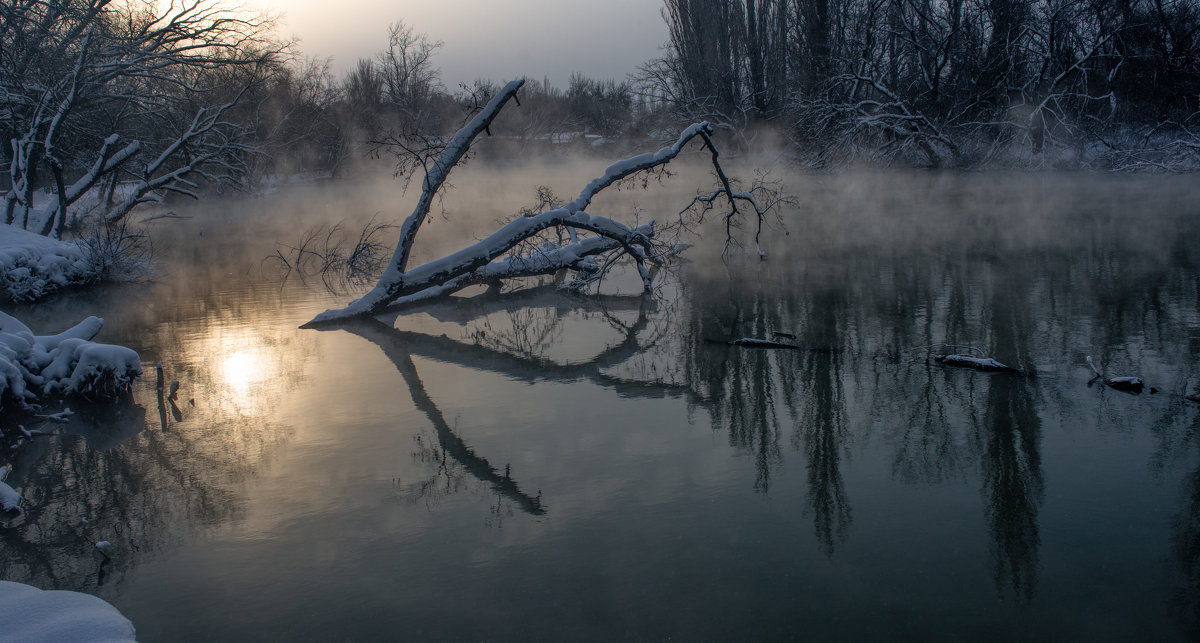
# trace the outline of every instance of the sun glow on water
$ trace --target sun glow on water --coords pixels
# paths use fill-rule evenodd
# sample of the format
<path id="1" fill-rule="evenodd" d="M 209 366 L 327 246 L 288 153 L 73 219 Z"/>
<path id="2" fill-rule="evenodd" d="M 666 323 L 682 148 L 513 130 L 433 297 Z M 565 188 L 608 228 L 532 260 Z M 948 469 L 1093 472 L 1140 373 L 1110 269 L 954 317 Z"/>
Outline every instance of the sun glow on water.
<path id="1" fill-rule="evenodd" d="M 265 379 L 266 373 L 263 367 L 263 357 L 258 350 L 239 350 L 229 354 L 223 359 L 221 370 L 224 383 L 240 395 L 245 395 L 255 383 Z"/>

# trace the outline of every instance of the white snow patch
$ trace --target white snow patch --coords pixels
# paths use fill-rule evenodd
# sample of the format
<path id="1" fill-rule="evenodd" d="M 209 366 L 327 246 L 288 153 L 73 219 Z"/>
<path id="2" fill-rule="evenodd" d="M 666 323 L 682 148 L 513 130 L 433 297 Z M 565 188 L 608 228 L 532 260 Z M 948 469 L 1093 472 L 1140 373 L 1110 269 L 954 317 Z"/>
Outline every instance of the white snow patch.
<path id="1" fill-rule="evenodd" d="M 95 596 L 76 592 L 56 590 L 45 591 L 28 585 L 7 581 L 0 581 L 0 615 L 4 616 L 3 635 L 5 639 L 27 643 L 55 643 L 64 641 L 113 642 L 135 642 L 135 629 L 132 623 L 110 604 Z"/>
<path id="2" fill-rule="evenodd" d="M 6 512 L 15 510 L 19 507 L 20 499 L 20 494 L 7 483 L 0 481 L 0 506 Z"/>

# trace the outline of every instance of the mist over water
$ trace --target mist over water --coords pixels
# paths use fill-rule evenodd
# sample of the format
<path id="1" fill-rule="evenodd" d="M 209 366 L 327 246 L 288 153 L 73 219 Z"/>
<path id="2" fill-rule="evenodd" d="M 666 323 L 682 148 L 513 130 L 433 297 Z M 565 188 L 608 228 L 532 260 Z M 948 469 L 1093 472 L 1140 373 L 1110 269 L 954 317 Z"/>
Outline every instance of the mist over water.
<path id="1" fill-rule="evenodd" d="M 190 219 L 152 224 L 164 270 L 152 284 L 114 287 L 12 312 L 38 329 L 74 309 L 106 318 L 102 341 L 128 345 L 181 383 L 177 400 L 159 400 L 150 367 L 128 407 L 74 423 L 15 468 L 30 509 L 6 522 L 1 563 L 11 580 L 99 594 L 128 614 L 144 641 L 293 639 L 546 640 L 996 639 L 1184 640 L 1200 631 L 1198 405 L 1184 399 L 1200 385 L 1200 202 L 1188 177 L 909 172 L 779 173 L 797 200 L 765 233 L 766 262 L 747 249 L 721 260 L 722 227 L 710 218 L 685 263 L 662 273 L 655 296 L 642 297 L 636 277 L 622 274 L 594 298 L 564 296 L 549 286 L 495 298 L 458 299 L 331 331 L 300 330 L 314 314 L 353 299 L 356 287 L 291 276 L 281 284 L 269 256 L 313 226 L 345 220 L 350 231 L 376 215 L 399 222 L 416 199 L 384 171 L 371 177 L 285 186 L 272 195 L 199 203 Z M 534 200 L 540 184 L 567 200 L 607 165 L 604 159 L 525 165 L 483 160 L 456 171 L 440 213 L 420 235 L 416 263 L 467 245 Z M 608 194 L 590 212 L 626 220 L 671 219 L 706 180 L 700 168 L 683 166 L 665 184 Z M 1022 374 L 947 368 L 929 358 L 948 351 L 996 358 Z M 1089 381 L 1087 354 L 1110 376 L 1139 376 L 1160 392 L 1131 395 Z M 776 339 L 799 349 L 756 350 L 719 343 L 741 337 Z M 87 544 L 102 539 L 115 543 L 104 563 Z"/>

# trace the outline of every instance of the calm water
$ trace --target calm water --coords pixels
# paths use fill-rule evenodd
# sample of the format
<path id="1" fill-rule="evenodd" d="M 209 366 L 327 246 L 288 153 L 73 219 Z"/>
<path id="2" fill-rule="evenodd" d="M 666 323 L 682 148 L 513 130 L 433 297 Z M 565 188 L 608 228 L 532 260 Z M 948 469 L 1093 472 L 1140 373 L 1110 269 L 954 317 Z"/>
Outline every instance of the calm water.
<path id="1" fill-rule="evenodd" d="M 1200 387 L 1200 196 L 1193 178 L 895 174 L 793 177 L 799 201 L 770 241 L 770 260 L 716 261 L 705 246 L 651 299 L 620 282 L 603 298 L 573 300 L 542 289 L 506 299 L 461 301 L 335 330 L 299 330 L 312 315 L 352 297 L 293 279 L 281 287 L 262 259 L 312 221 L 407 211 L 407 202 L 336 186 L 208 207 L 205 217 L 156 225 L 164 272 L 153 284 L 120 286 L 13 311 L 39 330 L 94 312 L 108 319 L 100 340 L 129 345 L 182 383 L 176 404 L 156 399 L 152 370 L 134 392 L 135 405 L 78 416 L 62 436 L 38 439 L 23 455 L 12 478 L 31 503 L 25 515 L 5 520 L 0 561 L 4 579 L 98 594 L 122 609 L 145 641 L 278 640 L 932 640 L 953 639 L 1184 640 L 1200 634 L 1200 406 L 1183 398 Z M 462 239 L 463 209 L 490 221 L 531 198 L 531 181 L 484 175 L 493 198 L 472 205 L 467 177 L 429 232 L 435 246 Z M 930 364 L 929 353 L 973 351 L 1037 376 L 982 373 Z M 1131 395 L 1088 383 L 1087 354 L 1113 375 L 1138 375 L 1160 392 Z M 693 181 L 685 178 L 667 196 L 622 192 L 617 207 L 672 212 Z M 804 351 L 750 350 L 705 341 L 791 334 Z M 112 560 L 102 564 L 88 543 L 110 540 Z M 557 174 L 564 196 L 579 184 Z"/>

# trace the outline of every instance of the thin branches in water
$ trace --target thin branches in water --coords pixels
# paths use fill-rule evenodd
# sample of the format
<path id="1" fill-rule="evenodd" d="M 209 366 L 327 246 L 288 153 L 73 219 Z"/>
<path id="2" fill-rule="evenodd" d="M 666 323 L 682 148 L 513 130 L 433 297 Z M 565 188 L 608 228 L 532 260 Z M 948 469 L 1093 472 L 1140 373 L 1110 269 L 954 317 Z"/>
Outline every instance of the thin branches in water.
<path id="1" fill-rule="evenodd" d="M 355 232 L 342 221 L 329 225 L 320 225 L 304 230 L 294 245 L 279 243 L 274 254 L 263 260 L 276 270 L 281 284 L 294 276 L 306 284 L 310 278 L 319 278 L 323 285 L 333 293 L 369 283 L 378 276 L 389 259 L 392 246 L 380 240 L 396 225 L 378 221 L 374 216 L 368 222 Z"/>

